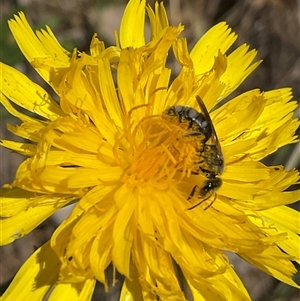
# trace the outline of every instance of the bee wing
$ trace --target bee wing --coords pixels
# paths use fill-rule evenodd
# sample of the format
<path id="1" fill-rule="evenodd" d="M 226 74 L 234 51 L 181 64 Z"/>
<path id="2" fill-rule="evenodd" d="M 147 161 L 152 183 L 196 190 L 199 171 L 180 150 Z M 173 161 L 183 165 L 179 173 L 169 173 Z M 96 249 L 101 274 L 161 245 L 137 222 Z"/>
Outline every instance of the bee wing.
<path id="1" fill-rule="evenodd" d="M 212 121 L 210 117 L 209 113 L 202 99 L 198 94 L 196 97 L 196 99 L 197 101 L 201 110 L 209 123 L 211 127 L 212 131 L 212 140 L 213 142 L 216 146 L 218 153 L 218 154 L 222 159 L 223 157 L 223 155 L 221 149 L 221 144 L 220 146 L 219 140 Z"/>

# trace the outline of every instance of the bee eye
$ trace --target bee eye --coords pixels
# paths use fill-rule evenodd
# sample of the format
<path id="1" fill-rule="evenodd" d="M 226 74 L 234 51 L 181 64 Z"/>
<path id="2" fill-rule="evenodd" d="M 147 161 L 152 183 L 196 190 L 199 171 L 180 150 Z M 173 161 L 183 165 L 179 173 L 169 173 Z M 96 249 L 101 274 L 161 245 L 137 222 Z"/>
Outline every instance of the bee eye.
<path id="1" fill-rule="evenodd" d="M 201 122 L 201 126 L 204 128 L 206 128 L 208 126 L 208 122 L 205 120 Z"/>

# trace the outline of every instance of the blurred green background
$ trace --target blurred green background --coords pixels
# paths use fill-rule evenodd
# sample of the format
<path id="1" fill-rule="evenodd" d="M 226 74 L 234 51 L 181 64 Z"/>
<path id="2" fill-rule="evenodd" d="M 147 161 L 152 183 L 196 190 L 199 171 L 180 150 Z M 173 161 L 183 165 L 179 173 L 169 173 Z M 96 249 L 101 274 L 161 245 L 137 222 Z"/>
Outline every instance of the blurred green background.
<path id="1" fill-rule="evenodd" d="M 300 100 L 300 13 L 299 0 L 247 0 L 243 1 L 233 0 L 171 0 L 164 1 L 171 25 L 176 25 L 180 22 L 186 26 L 184 34 L 192 47 L 202 34 L 213 25 L 224 20 L 238 33 L 239 37 L 235 46 L 245 43 L 258 50 L 258 59 L 265 60 L 260 66 L 239 88 L 231 97 L 254 88 L 268 90 L 283 87 L 292 87 L 295 99 Z M 34 81 L 51 91 L 24 58 L 17 46 L 8 28 L 7 21 L 16 13 L 20 11 L 25 12 L 27 19 L 34 29 L 42 28 L 45 24 L 49 25 L 59 41 L 66 49 L 71 50 L 75 47 L 82 51 L 88 52 L 90 40 L 93 34 L 97 32 L 99 38 L 105 41 L 106 45 L 114 44 L 114 38 L 113 31 L 119 28 L 120 20 L 127 1 L 123 0 L 85 0 L 63 1 L 21 0 L 0 0 L 0 60 L 24 72 Z M 4 290 L 24 260 L 38 247 L 50 237 L 61 217 L 59 216 L 48 220 L 41 225 L 32 233 L 10 245 L 0 248 L 0 290 Z M 230 256 L 235 267 L 255 301 L 293 301 L 300 300 L 300 293 L 295 289 L 287 286 L 257 270 L 235 256 Z M 299 143 L 284 147 L 274 154 L 265 159 L 265 163 L 271 165 L 284 164 L 288 170 L 294 167 L 299 169 L 300 155 Z M 4 149 L 0 148 L 0 184 L 12 182 L 17 167 L 22 158 L 18 155 Z M 18 123 L 0 105 L 0 137 L 14 138 L 6 129 L 6 123 Z M 108 295 L 104 294 L 102 287 L 98 285 L 94 300 L 117 300 L 117 289 L 110 291 Z M 294 114 L 300 118 L 300 108 Z M 154 1 L 148 1 L 153 7 Z"/>

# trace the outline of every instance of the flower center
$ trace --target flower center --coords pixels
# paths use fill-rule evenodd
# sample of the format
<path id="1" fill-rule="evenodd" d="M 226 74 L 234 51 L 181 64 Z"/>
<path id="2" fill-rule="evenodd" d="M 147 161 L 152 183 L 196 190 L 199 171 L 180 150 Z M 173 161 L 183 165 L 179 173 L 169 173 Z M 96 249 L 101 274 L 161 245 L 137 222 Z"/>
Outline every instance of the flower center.
<path id="1" fill-rule="evenodd" d="M 131 126 L 125 129 L 125 134 L 121 136 L 117 141 L 114 148 L 115 154 L 124 170 L 123 181 L 133 187 L 151 184 L 155 189 L 162 190 L 168 189 L 172 184 L 180 182 L 184 177 L 189 177 L 193 172 L 197 173 L 197 154 L 199 151 L 199 142 L 195 136 L 187 135 L 184 129 L 179 126 L 168 121 L 160 116 L 146 116 L 136 123 L 129 118 Z"/>

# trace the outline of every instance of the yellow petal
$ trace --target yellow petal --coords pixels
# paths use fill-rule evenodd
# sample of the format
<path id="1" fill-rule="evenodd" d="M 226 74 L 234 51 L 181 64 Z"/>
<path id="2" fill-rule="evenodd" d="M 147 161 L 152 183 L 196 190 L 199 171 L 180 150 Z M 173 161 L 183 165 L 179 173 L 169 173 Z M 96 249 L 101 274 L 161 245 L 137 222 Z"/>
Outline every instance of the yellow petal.
<path id="1" fill-rule="evenodd" d="M 254 50 L 248 51 L 249 46 L 245 44 L 239 47 L 230 54 L 227 59 L 227 66 L 226 70 L 222 76 L 220 80 L 225 83 L 225 88 L 221 96 L 223 99 L 237 89 L 242 82 L 257 68 L 262 61 L 259 61 L 252 64 L 252 60 L 253 61 L 257 53 L 258 52 Z"/>
<path id="2" fill-rule="evenodd" d="M 138 52 L 133 49 L 126 49 L 122 51 L 118 68 L 118 80 L 119 96 L 127 112 L 130 112 L 135 106 L 144 105 L 149 102 L 148 97 L 152 97 L 152 90 L 153 88 L 153 93 L 161 89 L 161 86 L 158 87 L 154 86 L 148 86 L 152 78 L 155 82 L 158 75 L 163 72 L 164 75 L 169 75 L 165 71 L 165 66 L 164 66 L 167 55 L 167 53 L 175 40 L 183 29 L 182 25 L 177 27 L 168 27 L 163 30 L 158 37 L 147 45 L 145 52 L 150 55 L 144 68 L 138 68 L 144 55 L 141 51 Z M 139 122 L 145 114 L 143 110 L 139 110 L 141 117 L 137 118 Z M 145 89 L 146 91 L 151 88 L 145 96 Z"/>
<path id="3" fill-rule="evenodd" d="M 264 108 L 265 104 L 267 100 L 261 95 L 260 95 L 258 90 L 253 90 L 242 94 L 233 99 L 225 104 L 220 108 L 213 112 L 212 117 L 216 124 L 216 130 L 219 137 L 223 137 L 224 141 L 227 137 L 235 137 L 249 129 L 260 116 Z"/>
<path id="4" fill-rule="evenodd" d="M 238 160 L 238 159 L 242 159 L 246 153 L 247 154 L 254 146 L 258 145 L 257 144 L 256 140 L 257 139 L 253 138 L 251 139 L 236 141 L 232 141 L 228 143 L 224 142 L 224 146 L 223 144 L 222 149 L 223 154 L 226 159 L 226 165 L 229 165 L 239 161 Z M 227 139 L 231 141 L 231 138 Z"/>
<path id="5" fill-rule="evenodd" d="M 22 155 L 27 156 L 32 156 L 35 154 L 36 150 L 36 145 L 27 143 L 24 143 L 7 140 L 0 140 L 0 146 L 2 146 L 12 150 Z"/>
<path id="6" fill-rule="evenodd" d="M 72 233 L 73 242 L 71 248 L 69 245 L 68 251 L 73 254 L 73 258 L 78 262 L 81 262 L 83 266 L 88 259 L 84 253 L 86 249 L 88 254 L 89 252 L 90 262 L 92 261 L 91 257 L 95 258 L 96 262 L 91 263 L 91 267 L 97 271 L 96 275 L 99 281 L 105 283 L 105 277 L 98 278 L 98 275 L 105 276 L 100 273 L 103 273 L 111 261 L 112 236 L 111 235 L 113 228 L 113 223 L 116 213 L 116 208 L 111 206 L 105 205 L 103 201 L 97 206 L 101 206 L 101 211 L 89 210 L 81 217 L 73 228 Z M 97 241 L 102 245 L 98 247 Z M 86 245 L 91 244 L 91 249 Z M 105 240 L 107 243 L 103 244 Z M 96 259 L 97 255 L 99 259 Z"/>
<path id="7" fill-rule="evenodd" d="M 91 267 L 98 281 L 99 281 L 104 285 L 106 290 L 108 290 L 108 283 L 106 279 L 106 272 L 105 274 L 106 269 L 112 261 L 112 254 L 113 238 L 111 234 L 113 230 L 113 223 L 109 225 L 105 225 L 101 230 L 99 227 L 99 232 L 93 242 L 91 249 L 90 257 L 90 261 Z"/>
<path id="8" fill-rule="evenodd" d="M 271 208 L 267 210 L 260 211 L 258 216 L 248 216 L 254 224 L 262 228 L 264 232 L 268 234 L 269 237 L 276 236 L 280 233 L 284 234 L 284 239 L 277 239 L 275 242 L 283 251 L 290 255 L 294 257 L 293 260 L 300 262 L 300 238 L 298 234 L 300 231 L 300 227 L 299 222 L 300 216 L 299 212 L 288 207 L 284 206 L 279 207 Z"/>
<path id="9" fill-rule="evenodd" d="M 151 300 L 151 295 L 153 294 L 152 299 L 155 295 L 162 296 L 177 296 L 178 300 L 183 300 L 183 293 L 181 290 L 174 268 L 173 262 L 170 254 L 166 252 L 156 243 L 150 242 L 152 241 L 139 237 L 134 240 L 133 257 L 133 261 L 136 265 L 138 272 L 141 285 L 143 289 L 143 294 L 150 291 L 153 292 L 146 300 Z"/>
<path id="10" fill-rule="evenodd" d="M 51 30 L 47 25 L 46 30 L 37 31 L 36 35 L 31 28 L 23 12 L 19 12 L 19 16 L 15 15 L 15 20 L 11 19 L 8 23 L 11 31 L 16 41 L 22 52 L 28 61 L 32 63 L 35 58 L 51 58 L 53 68 L 54 67 L 66 67 L 69 65 L 69 61 L 70 53 L 59 44 Z M 51 83 L 51 76 L 49 71 L 41 69 L 37 69 L 38 73 L 43 77 L 46 82 Z"/>
<path id="11" fill-rule="evenodd" d="M 210 29 L 206 32 L 196 44 L 191 51 L 190 55 L 194 63 L 195 69 L 195 74 L 203 74 L 209 71 L 212 67 L 214 62 L 214 58 L 218 55 L 219 51 L 224 54 L 234 42 L 236 40 L 237 36 L 225 22 L 221 22 Z"/>
<path id="12" fill-rule="evenodd" d="M 1 74 L 2 72 L 0 87 L 0 91 L 9 99 L 18 105 L 49 120 L 54 120 L 63 115 L 63 113 L 60 107 L 44 89 L 30 80 L 27 76 L 13 68 L 0 62 Z"/>
<path id="13" fill-rule="evenodd" d="M 120 27 L 120 42 L 123 49 L 130 47 L 137 48 L 143 46 L 145 43 L 144 35 L 145 15 L 145 10 L 146 0 L 130 0 L 125 9 L 122 19 Z"/>
<path id="14" fill-rule="evenodd" d="M 135 265 L 133 264 L 132 263 L 131 268 L 130 279 L 126 278 L 125 279 L 122 287 L 119 301 L 130 301 L 149 300 L 146 298 L 143 299 L 142 294 L 142 290 L 141 286 L 139 282 L 139 275 Z"/>
<path id="15" fill-rule="evenodd" d="M 3 105 L 10 114 L 20 119 L 21 121 L 26 122 L 32 123 L 34 126 L 38 124 L 41 125 L 45 125 L 46 123 L 46 122 L 34 118 L 28 115 L 21 113 L 13 107 L 7 97 L 1 92 L 0 93 L 0 103 L 3 104 Z"/>
<path id="16" fill-rule="evenodd" d="M 165 8 L 164 7 L 163 2 L 159 3 L 155 1 L 155 13 L 150 6 L 147 6 L 146 9 L 150 20 L 151 30 L 151 39 L 152 39 L 158 35 L 164 28 L 169 26 L 169 24 Z"/>
<path id="17" fill-rule="evenodd" d="M 202 82 L 198 91 L 197 92 L 202 98 L 209 112 L 217 103 L 217 101 L 222 93 L 225 87 L 224 83 L 220 79 L 222 75 L 226 70 L 227 64 L 226 56 L 220 52 L 214 59 L 214 64 L 211 71 L 205 74 L 201 80 Z"/>
<path id="18" fill-rule="evenodd" d="M 49 242 L 47 242 L 30 256 L 22 266 L 8 288 L 2 296 L 1 300 L 5 301 L 28 300 L 43 300 L 47 295 L 49 291 L 58 279 L 60 266 L 58 258 L 50 247 Z"/>
<path id="19" fill-rule="evenodd" d="M 299 221 L 300 219 L 300 215 L 299 211 L 293 209 L 286 206 L 279 206 L 281 207 L 276 207 L 265 210 L 260 212 L 261 215 L 267 218 L 271 221 L 276 222 L 277 225 L 280 225 L 286 228 L 295 233 L 300 234 L 300 225 Z M 299 193 L 299 199 L 300 197 L 300 191 Z"/>
<path id="20" fill-rule="evenodd" d="M 22 237 L 30 232 L 60 208 L 66 205 L 70 200 L 58 197 L 45 195 L 37 196 L 33 193 L 23 192 L 18 189 L 14 189 L 13 191 L 7 191 L 1 192 L 1 203 L 4 215 L 9 217 L 2 217 L 0 220 L 0 228 L 2 229 L 0 245 L 4 245 L 13 242 L 13 241 Z M 20 208 L 16 208 L 19 204 Z"/>
<path id="21" fill-rule="evenodd" d="M 35 122 L 28 121 L 30 122 L 24 122 L 20 125 L 15 126 L 8 124 L 7 125 L 7 129 L 11 132 L 17 136 L 30 140 L 34 142 L 38 142 L 40 139 L 40 132 L 44 127 L 45 126 L 41 123 Z"/>
<path id="22" fill-rule="evenodd" d="M 230 199 L 234 199 L 237 203 L 240 199 L 242 204 L 246 203 L 246 205 L 248 201 L 253 199 L 253 194 L 254 196 L 257 191 L 257 187 L 256 189 L 255 185 L 251 185 L 251 186 L 246 183 L 240 182 L 238 184 L 238 190 L 236 183 L 231 183 L 231 181 L 226 182 L 225 178 L 224 181 L 221 187 L 218 191 L 218 194 L 229 198 Z"/>
<path id="23" fill-rule="evenodd" d="M 114 181 L 119 179 L 121 175 L 121 168 L 118 166 L 112 167 L 99 161 L 101 168 L 96 169 L 80 167 L 65 167 L 53 165 L 47 165 L 43 167 L 35 169 L 35 168 L 32 164 L 32 159 L 30 158 L 21 163 L 17 171 L 16 177 L 13 185 L 18 186 L 31 191 L 42 192 L 40 191 L 62 193 L 66 194 L 68 193 L 72 194 L 77 193 L 80 188 L 91 187 L 98 185 L 101 185 L 102 181 Z"/>
<path id="24" fill-rule="evenodd" d="M 218 301 L 226 301 L 228 300 L 233 301 L 237 300 L 242 301 L 251 301 L 251 299 L 245 288 L 243 284 L 235 272 L 232 267 L 228 267 L 226 271 L 222 274 L 209 278 L 199 280 L 195 278 L 190 278 L 185 274 L 187 278 L 188 283 L 194 298 L 194 300 L 205 301 L 215 300 Z M 220 263 L 220 261 L 217 262 Z"/>
<path id="25" fill-rule="evenodd" d="M 297 191 L 275 192 L 260 196 L 256 196 L 253 201 L 254 203 L 252 208 L 253 210 L 257 210 L 266 209 L 283 205 L 291 204 L 299 200 L 300 196 L 300 192 L 299 190 Z"/>
<path id="26" fill-rule="evenodd" d="M 57 283 L 54 288 L 49 298 L 47 299 L 50 301 L 63 301 L 67 300 L 78 301 L 87 301 L 92 299 L 95 283 L 96 281 L 93 279 L 88 279 L 84 282 L 74 283 Z"/>
<path id="27" fill-rule="evenodd" d="M 121 117 L 122 116 L 121 107 L 119 103 L 118 97 L 116 92 L 114 80 L 111 72 L 111 68 L 109 60 L 105 59 L 101 60 L 99 60 L 98 65 L 98 75 L 100 79 L 101 77 L 103 84 L 99 87 L 104 102 L 108 112 L 108 115 L 113 119 L 117 126 L 122 126 L 122 122 Z"/>
<path id="28" fill-rule="evenodd" d="M 9 189 L 2 188 L 0 191 L 1 200 L 0 205 L 0 216 L 5 218 L 13 216 L 27 209 L 27 208 L 30 203 L 30 199 L 35 197 L 35 194 L 31 192 L 17 188 Z"/>
<path id="29" fill-rule="evenodd" d="M 246 162 L 239 162 L 235 164 L 232 164 L 226 167 L 224 174 L 223 176 L 222 174 L 222 179 L 228 179 L 226 180 L 234 179 L 238 179 L 236 180 L 250 183 L 248 182 L 256 182 L 264 179 L 268 179 L 270 174 L 269 169 L 259 162 L 248 162 L 244 161 Z M 240 171 L 242 170 L 243 172 Z"/>
<path id="30" fill-rule="evenodd" d="M 115 187 L 101 185 L 94 188 L 87 192 L 73 209 L 69 217 L 63 221 L 59 227 L 56 230 L 52 236 L 51 241 L 51 245 L 56 252 L 63 258 L 65 258 L 65 250 L 68 249 L 68 241 L 66 237 L 70 236 L 76 223 L 78 222 L 82 214 L 87 211 L 91 208 L 95 208 L 96 204 L 103 199 L 103 202 L 100 202 L 100 208 L 108 211 L 111 206 L 111 196 L 108 197 L 108 200 L 104 206 L 102 203 L 106 201 L 105 196 L 110 193 Z M 103 219 L 104 223 L 107 220 Z M 107 208 L 108 204 L 110 206 Z"/>
<path id="31" fill-rule="evenodd" d="M 292 119 L 293 112 L 297 106 L 296 101 L 290 101 L 292 98 L 292 94 L 290 88 L 283 88 L 262 93 L 266 101 L 266 105 L 260 116 L 252 126 L 252 130 L 245 136 L 253 137 L 257 137 L 257 145 L 251 150 L 252 154 L 251 157 L 256 160 L 260 160 L 268 154 L 272 153 L 282 146 L 297 141 L 296 137 L 294 134 L 300 123 L 297 119 Z"/>
<path id="32" fill-rule="evenodd" d="M 124 184 L 115 194 L 115 200 L 118 207 L 122 206 L 116 218 L 113 231 L 113 236 L 114 244 L 112 252 L 114 263 L 118 270 L 122 274 L 126 276 L 124 277 L 129 277 L 130 273 L 131 252 L 133 239 L 134 238 L 133 215 L 135 207 L 136 207 L 135 196 L 130 193 Z M 132 200 L 129 202 L 123 202 L 126 200 Z"/>
<path id="33" fill-rule="evenodd" d="M 277 247 L 273 246 L 274 247 L 270 247 L 259 254 L 256 254 L 252 252 L 246 253 L 248 254 L 242 253 L 238 253 L 240 256 L 251 264 L 255 266 L 274 277 L 283 282 L 290 285 L 295 287 L 300 288 L 300 286 L 295 283 L 291 278 L 296 274 L 297 270 L 290 260 L 294 259 L 284 253 Z"/>

